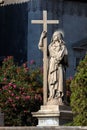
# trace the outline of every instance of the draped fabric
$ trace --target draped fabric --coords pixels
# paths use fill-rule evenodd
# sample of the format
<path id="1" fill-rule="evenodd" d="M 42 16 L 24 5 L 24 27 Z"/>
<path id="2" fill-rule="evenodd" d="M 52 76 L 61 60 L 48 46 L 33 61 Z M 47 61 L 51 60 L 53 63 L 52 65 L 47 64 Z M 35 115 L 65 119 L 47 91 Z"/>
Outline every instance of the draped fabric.
<path id="1" fill-rule="evenodd" d="M 55 92 L 55 90 L 63 93 L 61 94 L 64 95 L 64 79 L 65 75 L 64 77 L 65 71 L 65 64 L 67 63 L 64 63 L 65 60 L 64 60 L 64 56 L 67 56 L 68 54 L 67 49 L 64 44 L 60 45 L 58 42 L 58 41 L 54 44 L 50 44 L 49 47 L 49 56 L 50 54 L 49 58 L 50 56 L 49 61 L 49 74 L 48 76 L 49 90 L 53 91 L 52 90 L 52 88 Z M 63 61 L 62 63 L 61 61 L 63 60 Z M 68 62 L 67 60 L 66 62 Z"/>

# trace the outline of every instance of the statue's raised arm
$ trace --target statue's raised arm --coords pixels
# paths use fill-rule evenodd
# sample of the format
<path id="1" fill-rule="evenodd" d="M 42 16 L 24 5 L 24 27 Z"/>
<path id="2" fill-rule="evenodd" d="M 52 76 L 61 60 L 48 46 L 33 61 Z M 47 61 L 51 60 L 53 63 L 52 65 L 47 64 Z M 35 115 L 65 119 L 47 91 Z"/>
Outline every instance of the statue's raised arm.
<path id="1" fill-rule="evenodd" d="M 41 34 L 38 46 L 39 49 L 43 51 L 44 43 L 43 41 L 45 37 L 46 39 L 47 35 L 47 32 L 45 31 L 44 30 Z"/>

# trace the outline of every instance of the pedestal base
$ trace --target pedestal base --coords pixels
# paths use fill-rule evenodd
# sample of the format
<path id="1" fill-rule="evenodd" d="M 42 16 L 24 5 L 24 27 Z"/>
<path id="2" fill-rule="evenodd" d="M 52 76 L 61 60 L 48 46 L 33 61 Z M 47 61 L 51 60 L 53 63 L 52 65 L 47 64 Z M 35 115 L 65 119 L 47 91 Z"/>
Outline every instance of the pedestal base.
<path id="1" fill-rule="evenodd" d="M 33 117 L 37 117 L 38 119 L 38 126 L 58 126 L 63 125 L 70 122 L 71 120 L 72 122 L 73 117 L 71 109 L 69 106 L 65 106 L 51 105 L 43 105 L 45 106 L 41 106 L 41 109 L 37 112 L 33 112 L 32 115 L 33 113 Z"/>
<path id="2" fill-rule="evenodd" d="M 0 126 L 4 126 L 4 113 L 1 113 L 1 108 L 0 110 Z"/>

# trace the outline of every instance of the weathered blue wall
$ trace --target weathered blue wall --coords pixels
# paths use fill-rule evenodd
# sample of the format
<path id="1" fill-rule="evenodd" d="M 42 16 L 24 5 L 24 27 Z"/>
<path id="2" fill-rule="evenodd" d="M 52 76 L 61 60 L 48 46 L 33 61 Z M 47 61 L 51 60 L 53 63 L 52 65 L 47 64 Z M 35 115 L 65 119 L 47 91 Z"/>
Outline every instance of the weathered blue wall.
<path id="1" fill-rule="evenodd" d="M 87 3 L 73 1 L 55 0 L 29 0 L 29 1 L 25 3 L 9 5 L 2 7 L 0 7 L 0 53 L 0 60 L 2 60 L 2 56 L 4 56 L 13 55 L 18 62 L 22 63 L 27 60 L 29 61 L 33 59 L 34 60 L 35 60 L 40 67 L 42 64 L 42 54 L 40 50 L 39 52 L 38 45 L 40 35 L 42 31 L 42 25 L 37 25 L 31 24 L 31 20 L 37 20 L 42 19 L 42 16 L 43 10 L 47 10 L 48 14 L 48 19 L 51 20 L 55 20 L 57 19 L 61 22 L 57 25 L 48 25 L 48 43 L 49 45 L 52 34 L 55 30 L 59 28 L 63 29 L 65 34 L 65 38 L 64 39 L 68 48 L 69 52 L 69 67 L 67 70 L 67 77 L 73 76 L 76 70 L 76 58 L 83 57 L 84 52 L 79 51 L 79 54 L 76 56 L 74 51 L 72 47 L 72 45 L 81 40 L 85 38 L 87 38 Z"/>
<path id="2" fill-rule="evenodd" d="M 55 0 L 30 0 L 28 4 L 28 60 L 35 59 L 39 65 L 40 64 L 42 63 L 42 54 L 38 49 L 38 44 L 41 32 L 42 32 L 42 25 L 37 25 L 31 24 L 31 20 L 35 20 L 42 19 L 43 10 L 47 10 L 48 12 L 48 19 L 52 19 L 53 20 L 57 19 L 60 21 L 59 25 L 48 25 L 48 43 L 50 42 L 51 36 L 54 31 L 59 28 L 63 30 L 64 30 L 65 36 L 64 40 L 65 40 L 67 48 L 68 48 L 69 54 L 69 67 L 67 70 L 67 77 L 73 76 L 76 70 L 76 57 L 74 51 L 72 47 L 72 45 L 81 40 L 87 37 L 87 12 L 86 7 L 87 9 L 87 3 L 80 2 Z M 83 52 L 80 56 L 80 58 L 83 57 Z M 81 53 L 80 51 L 79 53 Z"/>
<path id="3" fill-rule="evenodd" d="M 21 63 L 27 60 L 27 38 L 28 22 L 28 18 L 27 3 L 23 3 L 21 4 L 17 4 L 5 6 L 0 7 L 0 60 L 4 59 L 3 58 L 3 57 L 11 55 L 14 56 L 15 60 L 20 63 Z"/>

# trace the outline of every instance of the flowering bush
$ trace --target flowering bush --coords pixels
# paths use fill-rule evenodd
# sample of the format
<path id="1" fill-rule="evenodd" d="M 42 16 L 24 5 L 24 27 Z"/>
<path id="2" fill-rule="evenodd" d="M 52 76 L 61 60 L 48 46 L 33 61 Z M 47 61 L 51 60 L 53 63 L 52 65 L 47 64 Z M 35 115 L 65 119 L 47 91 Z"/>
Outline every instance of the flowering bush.
<path id="1" fill-rule="evenodd" d="M 36 67 L 35 61 L 33 60 L 30 61 L 29 66 L 28 68 L 27 63 L 25 63 L 19 67 L 17 63 L 14 63 L 14 60 L 12 56 L 8 56 L 7 59 L 6 57 L 2 63 L 2 65 L 0 68 L 0 106 L 3 113 L 4 111 L 5 117 L 5 126 L 23 126 L 27 125 L 28 126 L 36 125 L 37 123 L 37 119 L 32 117 L 31 112 L 38 111 L 39 108 L 42 103 L 42 77 L 43 71 L 42 67 L 40 68 Z M 66 93 L 67 101 L 70 102 L 70 85 L 72 78 L 71 80 L 71 76 L 67 81 L 66 79 L 66 86 L 67 90 Z"/>
<path id="2" fill-rule="evenodd" d="M 28 125 L 26 126 L 36 125 L 36 119 L 32 117 L 31 112 L 36 111 L 37 111 L 42 103 L 42 72 L 40 68 L 36 68 L 35 66 L 35 62 L 32 60 L 30 63 L 29 67 L 27 67 L 27 63 L 25 63 L 21 66 L 18 66 L 15 62 L 14 64 L 14 60 L 12 56 L 8 56 L 10 57 L 5 58 L 3 62 L 1 67 L 0 68 L 0 106 L 5 115 L 5 126 L 23 126 Z"/>

